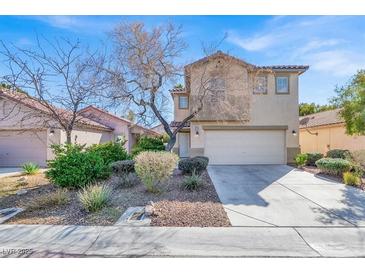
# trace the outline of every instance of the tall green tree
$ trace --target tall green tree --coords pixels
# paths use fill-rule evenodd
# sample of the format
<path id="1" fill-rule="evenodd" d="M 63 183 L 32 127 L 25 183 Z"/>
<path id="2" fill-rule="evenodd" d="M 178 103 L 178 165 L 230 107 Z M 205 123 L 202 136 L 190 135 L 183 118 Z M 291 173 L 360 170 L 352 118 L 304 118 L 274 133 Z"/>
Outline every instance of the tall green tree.
<path id="1" fill-rule="evenodd" d="M 299 106 L 299 115 L 302 116 L 308 115 L 324 111 L 331 110 L 336 108 L 336 105 L 331 104 L 321 105 L 313 103 L 300 103 Z"/>
<path id="2" fill-rule="evenodd" d="M 365 70 L 359 70 L 352 78 L 348 84 L 342 87 L 336 89 L 337 96 L 331 99 L 331 100 L 336 106 L 341 108 L 340 115 L 344 119 L 346 126 L 346 133 L 350 135 L 365 135 Z"/>

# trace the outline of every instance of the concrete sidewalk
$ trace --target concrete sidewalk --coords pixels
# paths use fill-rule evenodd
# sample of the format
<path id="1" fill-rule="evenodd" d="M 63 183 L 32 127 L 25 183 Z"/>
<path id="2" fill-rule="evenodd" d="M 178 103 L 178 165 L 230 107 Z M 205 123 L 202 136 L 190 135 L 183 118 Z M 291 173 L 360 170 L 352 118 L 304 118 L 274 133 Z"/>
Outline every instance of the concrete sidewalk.
<path id="1" fill-rule="evenodd" d="M 304 228 L 270 227 L 240 227 L 218 228 L 186 228 L 164 227 L 121 227 L 111 226 L 107 227 L 89 226 L 58 226 L 36 225 L 0 225 L 0 257 L 83 257 L 87 256 L 106 257 L 212 257 L 347 257 L 365 257 L 365 228 L 342 227 Z M 29 249 L 29 252 L 22 253 L 20 249 Z"/>

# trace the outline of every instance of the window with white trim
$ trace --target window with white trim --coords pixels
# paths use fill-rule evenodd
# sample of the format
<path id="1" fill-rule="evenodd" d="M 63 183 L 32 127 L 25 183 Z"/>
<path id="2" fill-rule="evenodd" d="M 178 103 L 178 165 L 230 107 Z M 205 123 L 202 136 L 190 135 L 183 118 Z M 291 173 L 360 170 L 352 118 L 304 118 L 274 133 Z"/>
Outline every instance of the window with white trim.
<path id="1" fill-rule="evenodd" d="M 287 76 L 277 76 L 276 79 L 276 93 L 279 94 L 288 94 L 289 92 L 289 77 Z"/>

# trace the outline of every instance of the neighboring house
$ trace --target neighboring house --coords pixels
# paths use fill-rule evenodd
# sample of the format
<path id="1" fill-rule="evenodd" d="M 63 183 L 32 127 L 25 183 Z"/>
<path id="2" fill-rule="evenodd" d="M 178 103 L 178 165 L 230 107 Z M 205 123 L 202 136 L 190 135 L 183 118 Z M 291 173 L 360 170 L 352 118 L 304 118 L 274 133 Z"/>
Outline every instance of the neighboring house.
<path id="1" fill-rule="evenodd" d="M 205 95 L 202 111 L 179 131 L 174 151 L 182 157 L 201 155 L 209 157 L 211 164 L 283 164 L 293 161 L 294 156 L 299 152 L 299 142 L 297 134 L 299 130 L 298 99 L 298 85 L 299 75 L 307 70 L 308 66 L 295 65 L 267 66 L 256 66 L 219 51 L 212 55 L 185 66 L 185 88 L 174 88 L 171 92 L 174 103 L 174 121 L 170 123 L 172 128 L 176 128 L 184 118 L 197 108 L 201 95 L 202 85 L 208 88 L 209 95 Z"/>
<path id="2" fill-rule="evenodd" d="M 343 119 L 339 115 L 339 108 L 334 110 L 331 110 L 300 117 L 300 132 L 299 136 L 301 152 L 319 152 L 324 154 L 331 149 L 347 149 L 351 151 L 361 150 L 365 150 L 365 136 L 351 136 L 346 134 L 345 124 Z"/>
<path id="3" fill-rule="evenodd" d="M 162 124 L 160 124 L 156 126 L 151 128 L 151 130 L 152 130 L 162 135 L 166 133 Z"/>
<path id="4" fill-rule="evenodd" d="M 127 119 L 119 117 L 108 112 L 98 108 L 94 106 L 88 106 L 80 111 L 84 117 L 90 119 L 113 129 L 114 139 L 125 139 L 126 141 L 125 147 L 129 153 L 133 146 L 137 141 L 139 137 L 143 135 L 148 136 L 156 137 L 160 135 L 159 133 L 151 129 L 146 128 L 138 125 Z"/>
<path id="5" fill-rule="evenodd" d="M 50 145 L 55 144 L 63 144 L 66 140 L 66 136 L 65 132 L 56 121 L 51 118 L 49 110 L 36 100 L 18 92 L 10 92 L 6 90 L 0 90 L 0 167 L 6 167 L 19 166 L 30 161 L 36 163 L 41 166 L 46 166 L 46 162 L 54 157 Z M 118 127 L 116 132 L 113 127 L 106 125 L 107 123 L 102 123 L 85 116 L 78 119 L 71 136 L 73 142 L 89 145 L 103 143 L 109 141 L 116 140 L 121 134 Z M 136 125 L 130 124 L 128 133 L 132 136 L 135 134 L 145 134 L 156 135 L 156 133 Z M 65 119 L 67 119 L 68 112 L 64 110 Z"/>

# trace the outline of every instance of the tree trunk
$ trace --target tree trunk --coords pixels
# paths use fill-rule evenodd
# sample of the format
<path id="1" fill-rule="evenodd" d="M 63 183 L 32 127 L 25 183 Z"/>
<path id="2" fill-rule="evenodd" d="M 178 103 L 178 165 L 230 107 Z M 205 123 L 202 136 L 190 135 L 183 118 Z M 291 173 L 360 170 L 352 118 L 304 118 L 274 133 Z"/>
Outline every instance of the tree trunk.
<path id="1" fill-rule="evenodd" d="M 66 131 L 66 144 L 71 144 L 71 140 L 72 142 L 71 137 L 71 131 Z"/>
<path id="2" fill-rule="evenodd" d="M 170 139 L 166 146 L 165 150 L 167 151 L 171 151 L 176 142 L 176 134 L 172 136 L 170 136 Z"/>

